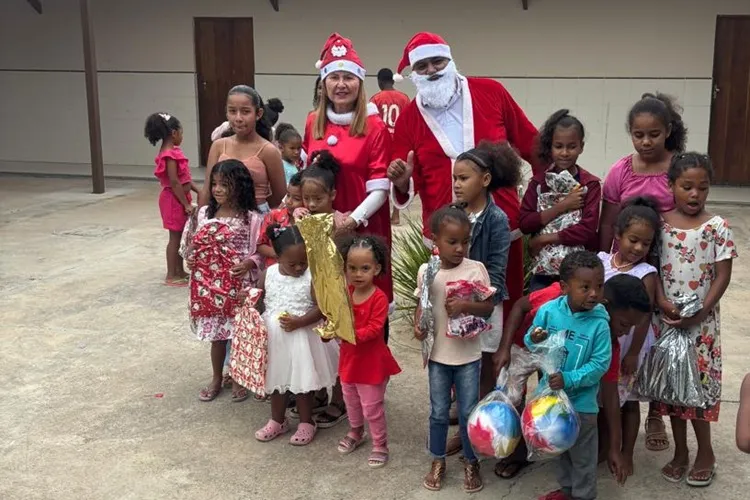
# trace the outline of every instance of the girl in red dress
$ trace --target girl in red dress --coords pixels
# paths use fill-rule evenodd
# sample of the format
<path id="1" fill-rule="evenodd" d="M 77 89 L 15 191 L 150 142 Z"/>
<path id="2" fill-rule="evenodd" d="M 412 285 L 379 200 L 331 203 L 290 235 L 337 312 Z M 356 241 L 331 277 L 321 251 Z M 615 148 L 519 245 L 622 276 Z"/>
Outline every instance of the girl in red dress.
<path id="1" fill-rule="evenodd" d="M 154 173 L 163 188 L 158 200 L 164 228 L 169 231 L 169 242 L 166 249 L 167 271 L 165 282 L 166 286 L 187 287 L 189 275 L 184 271 L 183 260 L 179 254 L 179 250 L 182 233 L 188 217 L 195 210 L 192 205 L 191 191 L 199 192 L 192 180 L 188 160 L 179 147 L 183 138 L 183 131 L 180 121 L 175 117 L 166 113 L 154 113 L 147 118 L 144 133 L 149 142 L 154 145 L 161 141 L 161 147 L 155 160 L 156 166 Z"/>
<path id="2" fill-rule="evenodd" d="M 339 371 L 345 403 L 349 414 L 350 430 L 338 445 L 338 451 L 343 454 L 350 454 L 366 440 L 364 425 L 366 419 L 374 446 L 367 462 L 371 468 L 381 468 L 387 463 L 389 456 L 384 400 L 386 387 L 391 375 L 399 374 L 401 370 L 385 342 L 384 330 L 388 315 L 388 300 L 384 292 L 374 284 L 375 277 L 381 274 L 387 263 L 387 248 L 380 238 L 367 235 L 363 236 L 358 235 L 339 245 L 344 260 L 347 279 L 353 308 L 356 344 L 342 341 L 340 346 Z"/>

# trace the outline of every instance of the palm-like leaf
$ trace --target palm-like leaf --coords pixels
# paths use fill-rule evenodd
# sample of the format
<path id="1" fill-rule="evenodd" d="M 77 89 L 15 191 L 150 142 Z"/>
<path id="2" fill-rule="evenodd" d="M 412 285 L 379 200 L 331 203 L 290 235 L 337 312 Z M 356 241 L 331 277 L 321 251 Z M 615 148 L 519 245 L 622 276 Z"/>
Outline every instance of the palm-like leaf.
<path id="1" fill-rule="evenodd" d="M 402 317 L 406 318 L 408 322 L 413 322 L 413 313 L 416 308 L 417 302 L 414 292 L 417 286 L 417 276 L 420 266 L 428 261 L 431 253 L 424 244 L 421 225 L 413 219 L 406 217 L 406 227 L 394 233 L 393 242 L 393 256 L 392 273 L 394 288 L 397 298 L 397 309 Z"/>

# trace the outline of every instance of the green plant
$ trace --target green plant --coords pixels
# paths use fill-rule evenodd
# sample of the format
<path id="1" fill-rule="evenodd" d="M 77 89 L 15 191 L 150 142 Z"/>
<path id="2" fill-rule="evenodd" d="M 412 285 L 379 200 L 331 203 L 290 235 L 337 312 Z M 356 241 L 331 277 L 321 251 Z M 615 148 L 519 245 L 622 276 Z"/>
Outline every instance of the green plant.
<path id="1" fill-rule="evenodd" d="M 392 274 L 394 289 L 397 299 L 397 310 L 400 316 L 404 318 L 409 322 L 413 322 L 413 316 L 418 300 L 413 294 L 417 286 L 417 276 L 420 266 L 428 261 L 431 253 L 424 243 L 421 224 L 411 218 L 406 217 L 406 226 L 398 231 L 394 231 L 393 242 L 393 249 Z"/>

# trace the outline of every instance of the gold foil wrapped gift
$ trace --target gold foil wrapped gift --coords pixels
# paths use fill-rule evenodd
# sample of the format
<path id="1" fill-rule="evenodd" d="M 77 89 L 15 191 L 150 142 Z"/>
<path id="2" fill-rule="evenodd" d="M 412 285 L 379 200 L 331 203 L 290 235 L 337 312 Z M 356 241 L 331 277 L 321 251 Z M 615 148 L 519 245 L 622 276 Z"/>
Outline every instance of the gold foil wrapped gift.
<path id="1" fill-rule="evenodd" d="M 327 322 L 316 330 L 323 339 L 330 339 L 337 337 L 350 343 L 355 344 L 355 333 L 351 303 L 344 274 L 344 266 L 343 259 L 332 238 L 334 230 L 333 214 L 313 214 L 298 220 L 296 224 L 305 242 L 307 256 L 317 303 Z"/>

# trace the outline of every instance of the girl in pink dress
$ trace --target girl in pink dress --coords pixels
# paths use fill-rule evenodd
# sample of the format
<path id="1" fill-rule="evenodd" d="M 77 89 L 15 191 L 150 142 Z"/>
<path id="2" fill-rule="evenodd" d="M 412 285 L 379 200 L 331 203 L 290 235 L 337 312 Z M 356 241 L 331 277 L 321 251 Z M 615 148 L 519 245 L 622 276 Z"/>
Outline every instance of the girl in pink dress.
<path id="1" fill-rule="evenodd" d="M 189 215 L 193 213 L 191 191 L 199 192 L 192 180 L 187 159 L 180 148 L 183 137 L 182 126 L 177 118 L 166 113 L 154 113 L 148 117 L 145 126 L 145 136 L 153 146 L 162 141 L 159 153 L 155 159 L 156 167 L 154 173 L 162 187 L 159 199 L 159 206 L 164 228 L 169 231 L 169 241 L 166 249 L 167 271 L 164 285 L 182 287 L 188 285 L 188 275 L 183 268 L 183 261 L 179 254 L 180 241 L 185 224 Z"/>
<path id="2" fill-rule="evenodd" d="M 667 174 L 670 163 L 674 155 L 684 151 L 687 134 L 687 130 L 682 120 L 680 109 L 671 97 L 660 93 L 654 94 L 646 93 L 631 109 L 628 115 L 627 124 L 635 152 L 624 157 L 613 165 L 604 181 L 602 190 L 603 198 L 599 228 L 599 250 L 604 252 L 617 251 L 617 243 L 614 239 L 616 221 L 624 201 L 639 196 L 648 196 L 656 201 L 659 214 L 674 209 L 674 197 L 669 185 Z M 646 424 L 646 448 L 651 451 L 660 451 L 670 448 L 665 425 L 656 406 L 651 404 Z"/>

